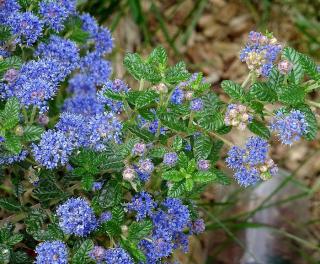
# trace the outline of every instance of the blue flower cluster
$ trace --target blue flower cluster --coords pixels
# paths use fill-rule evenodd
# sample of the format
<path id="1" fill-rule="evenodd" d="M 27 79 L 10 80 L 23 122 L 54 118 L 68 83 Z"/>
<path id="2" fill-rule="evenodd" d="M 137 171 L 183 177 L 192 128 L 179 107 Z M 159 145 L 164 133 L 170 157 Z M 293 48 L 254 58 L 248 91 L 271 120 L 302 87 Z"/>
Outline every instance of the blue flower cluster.
<path id="1" fill-rule="evenodd" d="M 264 180 L 268 179 L 272 176 L 276 175 L 278 170 L 272 159 L 268 158 L 268 154 L 269 146 L 266 140 L 264 140 L 258 137 L 250 137 L 247 141 L 244 149 L 237 146 L 234 146 L 229 150 L 228 155 L 226 162 L 229 168 L 233 169 L 235 172 L 234 176 L 240 185 L 247 187 L 247 186 L 252 185 L 260 181 L 261 179 Z"/>
<path id="2" fill-rule="evenodd" d="M 170 153 L 165 153 L 163 159 L 163 163 L 166 165 L 171 167 L 176 165 L 176 164 L 178 160 L 178 156 L 176 152 L 168 152 Z"/>
<path id="3" fill-rule="evenodd" d="M 154 211 L 151 217 L 154 226 L 153 231 L 151 236 L 148 240 L 144 239 L 145 240 L 140 241 L 139 245 L 141 249 L 146 255 L 147 259 L 147 263 L 156 263 L 163 258 L 170 256 L 173 251 L 178 248 L 182 248 L 184 251 L 188 251 L 188 235 L 183 232 L 188 226 L 189 221 L 190 223 L 190 213 L 187 207 L 182 204 L 181 200 L 174 198 L 168 198 L 162 202 L 157 210 Z"/>
<path id="4" fill-rule="evenodd" d="M 41 243 L 37 245 L 35 251 L 37 254 L 36 261 L 33 263 L 40 264 L 45 264 L 43 263 L 50 264 L 67 264 L 68 262 L 68 253 L 67 246 L 61 241 L 47 241 Z"/>
<path id="5" fill-rule="evenodd" d="M 287 114 L 280 110 L 276 114 L 276 115 L 271 122 L 270 126 L 271 130 L 277 133 L 282 143 L 287 145 L 291 145 L 295 142 L 300 140 L 300 138 L 308 132 L 308 125 L 304 115 L 301 111 L 297 110 L 292 110 Z"/>
<path id="6" fill-rule="evenodd" d="M 59 219 L 59 225 L 63 232 L 67 234 L 73 234 L 77 236 L 84 237 L 91 233 L 91 232 L 97 228 L 98 222 L 96 217 L 93 211 L 88 202 L 81 198 L 70 198 L 64 203 L 60 205 L 57 209 L 57 215 Z"/>
<path id="7" fill-rule="evenodd" d="M 150 194 L 146 192 L 143 191 L 133 197 L 130 203 L 127 204 L 127 208 L 129 212 L 135 212 L 136 214 L 136 220 L 139 221 L 146 218 L 148 216 L 152 216 L 153 212 L 153 211 L 157 205 Z"/>
<path id="8" fill-rule="evenodd" d="M 130 256 L 123 248 L 119 247 L 106 249 L 100 246 L 95 246 L 91 251 L 89 255 L 96 263 L 121 264 L 119 263 L 134 264 L 133 260 Z"/>
<path id="9" fill-rule="evenodd" d="M 249 69 L 259 75 L 267 77 L 270 73 L 273 66 L 278 56 L 282 49 L 282 47 L 274 37 L 265 36 L 258 32 L 251 31 L 249 34 L 248 42 L 245 47 L 240 53 L 240 60 L 246 63 Z"/>
<path id="10" fill-rule="evenodd" d="M 22 161 L 27 157 L 28 153 L 28 151 L 24 150 L 22 150 L 19 154 L 15 155 L 6 154 L 2 154 L 0 158 L 0 165 L 6 165 L 11 164 Z M 1 139 L 0 142 L 1 144 Z"/>

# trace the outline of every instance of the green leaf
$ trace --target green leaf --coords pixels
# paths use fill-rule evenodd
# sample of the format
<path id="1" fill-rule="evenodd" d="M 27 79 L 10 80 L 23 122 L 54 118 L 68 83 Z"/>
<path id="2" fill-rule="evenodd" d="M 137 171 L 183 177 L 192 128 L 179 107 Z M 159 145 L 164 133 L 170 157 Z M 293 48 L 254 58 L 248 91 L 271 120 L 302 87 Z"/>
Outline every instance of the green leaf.
<path id="1" fill-rule="evenodd" d="M 4 109 L 1 114 L 1 118 L 3 123 L 1 124 L 4 129 L 8 130 L 14 128 L 19 122 L 19 110 L 20 108 L 19 103 L 17 98 L 13 97 L 7 101 Z"/>
<path id="2" fill-rule="evenodd" d="M 204 134 L 203 134 L 196 136 L 194 139 L 194 144 L 193 148 L 194 156 L 196 159 L 196 160 L 207 159 L 211 151 L 212 147 L 212 142 L 210 138 L 206 135 Z"/>
<path id="3" fill-rule="evenodd" d="M 199 171 L 194 174 L 192 180 L 193 178 L 194 182 L 203 183 L 209 183 L 217 180 L 217 177 L 215 173 L 211 171 Z"/>
<path id="4" fill-rule="evenodd" d="M 148 142 L 150 142 L 154 140 L 154 135 L 150 132 L 147 130 L 134 125 L 130 125 L 126 124 L 126 128 L 132 133 L 142 139 Z"/>
<path id="5" fill-rule="evenodd" d="M 102 211 L 111 208 L 120 204 L 121 203 L 122 195 L 122 189 L 119 183 L 118 183 L 114 181 L 110 181 L 105 184 L 103 188 L 100 192 L 99 195 L 95 196 L 92 202 L 93 206 L 98 210 L 96 211 Z"/>
<path id="6" fill-rule="evenodd" d="M 142 108 L 150 104 L 155 102 L 158 98 L 159 96 L 155 91 L 149 90 L 150 91 L 138 92 L 140 91 L 135 91 L 134 93 L 139 93 L 139 96 L 136 98 L 134 103 L 137 108 Z M 130 95 L 132 93 L 131 91 L 128 95 L 128 100 L 130 100 Z"/>
<path id="7" fill-rule="evenodd" d="M 185 193 L 185 182 L 183 181 L 175 183 L 169 188 L 168 192 L 168 196 L 173 197 L 178 197 L 183 196 L 181 195 Z"/>
<path id="8" fill-rule="evenodd" d="M 0 198 L 0 207 L 8 211 L 13 212 L 17 212 L 21 211 L 22 207 L 19 201 L 12 197 L 9 197 L 5 198 Z"/>
<path id="9" fill-rule="evenodd" d="M 296 84 L 299 84 L 304 74 L 302 66 L 300 64 L 300 54 L 292 48 L 290 47 L 285 47 L 283 51 L 283 53 L 284 57 L 293 63 L 293 68 L 289 75 L 289 80 Z"/>
<path id="10" fill-rule="evenodd" d="M 108 234 L 110 238 L 117 237 L 119 237 L 120 236 L 122 231 L 119 223 L 113 220 L 109 220 L 111 221 L 104 222 L 102 225 L 103 230 Z"/>
<path id="11" fill-rule="evenodd" d="M 3 60 L 0 60 L 0 76 L 2 76 L 7 70 L 12 69 L 19 69 L 22 64 L 22 59 L 19 57 L 15 56 L 11 56 Z"/>
<path id="12" fill-rule="evenodd" d="M 284 75 L 280 73 L 277 67 L 273 67 L 273 68 L 270 73 L 268 79 L 268 83 L 274 91 L 278 91 L 278 90 L 282 85 L 284 81 Z"/>
<path id="13" fill-rule="evenodd" d="M 317 69 L 317 65 L 309 56 L 302 54 L 300 54 L 299 62 L 303 69 L 306 74 L 312 79 L 318 81 L 320 80 L 320 74 L 318 70 Z"/>
<path id="14" fill-rule="evenodd" d="M 277 101 L 277 94 L 273 89 L 268 83 L 256 83 L 252 85 L 249 92 L 252 96 L 260 101 L 267 102 L 273 102 Z"/>
<path id="15" fill-rule="evenodd" d="M 304 102 L 305 96 L 305 92 L 303 88 L 301 86 L 297 85 L 291 85 L 283 87 L 282 88 L 279 92 L 279 100 L 284 103 L 290 105 L 296 105 Z"/>
<path id="16" fill-rule="evenodd" d="M 194 172 L 197 166 L 197 164 L 195 160 L 196 159 L 191 159 L 188 163 L 186 170 L 188 174 L 189 173 L 190 174 Z"/>
<path id="17" fill-rule="evenodd" d="M 151 157 L 158 158 L 163 158 L 164 154 L 168 151 L 167 150 L 165 147 L 161 146 L 155 146 L 154 148 L 150 150 L 150 153 L 149 153 Z"/>
<path id="18" fill-rule="evenodd" d="M 179 62 L 174 66 L 166 70 L 165 75 L 165 81 L 170 84 L 174 85 L 179 83 L 180 82 L 185 81 L 190 77 L 190 73 L 187 71 L 185 63 L 181 61 L 182 62 Z"/>
<path id="19" fill-rule="evenodd" d="M 5 240 L 5 244 L 9 246 L 13 246 L 17 244 L 23 240 L 24 236 L 21 234 L 14 234 L 10 236 L 7 240 L 6 242 Z"/>
<path id="20" fill-rule="evenodd" d="M 203 112 L 216 112 L 220 110 L 223 105 L 223 104 L 217 95 L 212 92 L 208 92 L 208 93 L 202 96 L 201 97 L 202 100 L 204 105 L 204 109 Z"/>
<path id="21" fill-rule="evenodd" d="M 175 136 L 172 144 L 172 147 L 174 151 L 178 151 L 181 150 L 182 146 L 183 148 L 183 140 L 180 136 L 176 135 L 178 136 Z"/>
<path id="22" fill-rule="evenodd" d="M 0 263 L 3 264 L 9 264 L 10 262 L 10 254 L 11 252 L 9 247 L 5 245 L 1 244 L 0 245 Z"/>
<path id="23" fill-rule="evenodd" d="M 135 53 L 127 53 L 124 58 L 124 64 L 127 69 L 132 76 L 137 80 L 141 80 L 143 79 L 144 67 L 144 63 L 139 55 Z"/>
<path id="24" fill-rule="evenodd" d="M 222 89 L 233 99 L 241 101 L 243 98 L 245 94 L 245 92 L 243 88 L 238 84 L 230 80 L 224 80 L 221 84 Z"/>
<path id="25" fill-rule="evenodd" d="M 212 145 L 211 151 L 209 156 L 208 159 L 212 162 L 210 163 L 214 163 L 218 161 L 220 157 L 220 152 L 224 144 L 224 142 L 220 140 L 215 140 Z"/>
<path id="26" fill-rule="evenodd" d="M 31 209 L 29 213 L 24 222 L 25 222 L 26 228 L 26 232 L 31 235 L 37 240 L 43 240 L 43 235 L 45 235 L 45 232 L 42 231 L 42 227 L 44 223 L 47 218 L 47 216 L 44 210 L 39 208 L 40 209 Z"/>
<path id="27" fill-rule="evenodd" d="M 85 31 L 78 27 L 74 27 L 71 32 L 68 36 L 69 39 L 76 42 L 80 44 L 85 44 L 88 39 L 89 39 L 90 35 L 89 33 Z"/>
<path id="28" fill-rule="evenodd" d="M 178 162 L 179 166 L 186 169 L 188 166 L 189 160 L 185 153 L 184 152 L 180 152 L 182 153 L 179 153 L 178 158 Z"/>
<path id="29" fill-rule="evenodd" d="M 134 222 L 129 226 L 128 233 L 128 240 L 130 240 L 132 242 L 137 243 L 142 239 L 150 235 L 151 232 L 153 227 L 152 222 L 149 220 L 144 220 L 146 221 Z"/>
<path id="30" fill-rule="evenodd" d="M 13 252 L 12 253 L 10 257 L 10 263 L 13 264 L 31 264 L 33 263 L 31 259 L 30 258 L 27 253 L 21 250 Z"/>
<path id="31" fill-rule="evenodd" d="M 127 251 L 128 251 L 131 256 L 135 259 L 137 263 L 144 263 L 146 262 L 146 258 L 143 252 L 137 247 L 136 243 L 131 243 L 129 240 L 121 239 L 120 243 L 121 243 L 122 248 L 123 248 Z"/>
<path id="32" fill-rule="evenodd" d="M 82 188 L 87 191 L 93 190 L 92 189 L 92 188 L 94 181 L 94 176 L 88 173 L 85 173 L 82 177 L 81 184 Z"/>
<path id="33" fill-rule="evenodd" d="M 8 134 L 5 136 L 5 140 L 4 145 L 6 149 L 14 154 L 18 154 L 20 153 L 22 149 L 22 145 L 20 139 L 21 141 L 20 137 L 17 136 L 13 134 Z"/>
<path id="34" fill-rule="evenodd" d="M 223 172 L 222 171 L 215 168 L 211 169 L 211 171 L 215 174 L 217 178 L 217 182 L 223 185 L 227 185 L 231 184 L 231 179 Z"/>
<path id="35" fill-rule="evenodd" d="M 120 224 L 124 221 L 124 216 L 125 216 L 123 208 L 121 206 L 117 206 L 112 209 L 112 220 Z"/>
<path id="36" fill-rule="evenodd" d="M 4 26 L 5 25 L 0 25 L 0 41 L 4 41 L 9 40 L 9 39 L 11 36 L 11 34 L 10 27 Z"/>
<path id="37" fill-rule="evenodd" d="M 162 174 L 162 178 L 165 180 L 174 182 L 178 182 L 184 179 L 184 175 L 180 172 L 175 170 L 169 170 L 171 171 L 167 171 Z"/>
<path id="38" fill-rule="evenodd" d="M 168 57 L 166 51 L 163 47 L 159 46 L 160 47 L 157 47 L 152 51 L 147 60 L 148 63 L 156 65 L 163 68 L 167 65 Z"/>
<path id="39" fill-rule="evenodd" d="M 188 129 L 185 123 L 180 117 L 173 113 L 169 113 L 169 112 L 167 113 L 159 113 L 158 116 L 162 124 L 171 129 L 176 131 L 187 132 L 188 130 Z"/>
<path id="40" fill-rule="evenodd" d="M 224 119 L 221 113 L 211 113 L 207 115 L 203 115 L 196 121 L 198 121 L 198 125 L 202 128 L 210 132 L 211 131 L 216 131 L 223 127 L 224 125 Z"/>
<path id="41" fill-rule="evenodd" d="M 72 263 L 75 264 L 79 264 L 90 263 L 91 261 L 91 259 L 89 255 L 90 251 L 93 249 L 94 245 L 93 241 L 89 239 L 87 239 L 81 244 L 79 248 L 75 248 L 75 253 L 72 259 Z"/>
<path id="42" fill-rule="evenodd" d="M 35 141 L 39 140 L 40 139 L 43 132 L 44 132 L 44 128 L 39 126 L 35 126 L 34 125 L 30 126 L 26 126 L 24 129 L 23 138 L 23 140 L 28 142 Z"/>
<path id="43" fill-rule="evenodd" d="M 192 191 L 194 184 L 193 179 L 189 178 L 187 179 L 186 179 L 185 183 L 185 187 L 186 191 L 190 192 L 191 191 Z"/>
<path id="44" fill-rule="evenodd" d="M 250 123 L 249 123 L 248 127 L 250 131 L 259 136 L 263 138 L 268 139 L 270 138 L 270 132 L 268 128 L 261 122 L 255 119 Z"/>

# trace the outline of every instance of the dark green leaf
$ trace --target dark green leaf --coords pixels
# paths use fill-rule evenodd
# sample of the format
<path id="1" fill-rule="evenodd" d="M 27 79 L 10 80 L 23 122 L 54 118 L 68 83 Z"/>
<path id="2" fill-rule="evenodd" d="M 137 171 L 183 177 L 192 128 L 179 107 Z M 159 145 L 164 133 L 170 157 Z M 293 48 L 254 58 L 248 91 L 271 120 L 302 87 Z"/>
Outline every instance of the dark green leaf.
<path id="1" fill-rule="evenodd" d="M 289 75 L 289 80 L 296 84 L 299 84 L 304 74 L 303 69 L 300 64 L 299 62 L 300 56 L 300 54 L 292 48 L 290 47 L 285 47 L 283 51 L 283 55 L 286 56 L 284 57 L 293 63 L 293 68 Z"/>
<path id="2" fill-rule="evenodd" d="M 190 77 L 190 73 L 187 71 L 186 66 L 184 62 L 179 62 L 174 66 L 169 68 L 165 73 L 165 81 L 168 83 L 173 85 L 183 81 L 185 81 Z"/>
<path id="3" fill-rule="evenodd" d="M 185 192 L 185 183 L 186 182 L 183 181 L 179 182 L 172 184 L 169 188 L 168 192 L 168 196 L 173 197 L 178 197 L 182 196 Z"/>
<path id="4" fill-rule="evenodd" d="M 291 85 L 283 87 L 282 88 L 279 92 L 279 100 L 284 103 L 290 105 L 296 105 L 304 102 L 305 95 L 305 91 L 304 90 L 301 86 L 297 85 Z"/>
<path id="5" fill-rule="evenodd" d="M 222 89 L 233 99 L 238 100 L 242 100 L 245 94 L 245 93 L 242 87 L 238 84 L 230 80 L 224 80 L 221 84 Z"/>
<path id="6" fill-rule="evenodd" d="M 193 146 L 194 157 L 197 159 L 195 160 L 207 159 L 211 151 L 212 145 L 212 143 L 211 138 L 204 134 L 202 134 L 200 135 L 195 137 L 194 140 L 194 148 Z"/>
<path id="7" fill-rule="evenodd" d="M 19 201 L 12 197 L 8 197 L 6 198 L 0 198 L 0 208 L 2 208 L 8 211 L 14 212 L 18 212 L 21 211 L 22 207 Z"/>
<path id="8" fill-rule="evenodd" d="M 43 127 L 36 126 L 32 125 L 33 126 L 28 126 L 24 128 L 23 139 L 23 140 L 28 142 L 32 141 L 36 141 L 40 139 L 41 137 L 41 135 L 44 131 Z"/>
<path id="9" fill-rule="evenodd" d="M 272 86 L 267 83 L 256 83 L 252 85 L 249 92 L 252 96 L 260 101 L 269 102 L 273 102 L 277 101 L 277 93 L 273 90 Z"/>
<path id="10" fill-rule="evenodd" d="M 152 227 L 152 222 L 149 220 L 144 220 L 146 221 L 134 222 L 129 226 L 128 235 L 128 240 L 130 240 L 132 242 L 138 243 L 140 240 L 150 235 L 153 225 Z"/>
<path id="11" fill-rule="evenodd" d="M 250 123 L 249 123 L 248 127 L 250 131 L 259 136 L 263 138 L 268 139 L 270 138 L 270 132 L 268 128 L 261 122 L 255 119 Z"/>
<path id="12" fill-rule="evenodd" d="M 79 248 L 75 248 L 75 253 L 72 259 L 72 263 L 75 264 L 80 264 L 89 263 L 92 261 L 90 261 L 91 259 L 89 255 L 90 251 L 93 249 L 94 245 L 93 241 L 89 239 L 87 239 L 81 244 Z"/>

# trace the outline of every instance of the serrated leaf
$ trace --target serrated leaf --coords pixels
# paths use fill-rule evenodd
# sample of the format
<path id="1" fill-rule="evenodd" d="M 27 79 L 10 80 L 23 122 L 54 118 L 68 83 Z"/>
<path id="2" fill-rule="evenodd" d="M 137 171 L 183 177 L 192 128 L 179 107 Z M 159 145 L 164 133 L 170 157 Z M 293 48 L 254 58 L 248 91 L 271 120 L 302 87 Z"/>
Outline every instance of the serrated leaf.
<path id="1" fill-rule="evenodd" d="M 265 139 L 269 139 L 270 137 L 270 132 L 268 128 L 261 122 L 255 119 L 250 123 L 249 123 L 248 127 L 250 131 L 259 136 Z"/>
<path id="2" fill-rule="evenodd" d="M 110 181 L 105 184 L 103 188 L 100 192 L 99 195 L 95 196 L 92 202 L 93 206 L 98 210 L 95 211 L 100 211 L 108 209 L 118 205 L 121 203 L 122 195 L 122 189 L 120 185 L 116 182 L 114 181 Z"/>
<path id="3" fill-rule="evenodd" d="M 123 248 L 127 251 L 128 251 L 131 256 L 135 259 L 137 263 L 144 263 L 146 262 L 146 258 L 143 252 L 137 247 L 136 243 L 132 243 L 128 240 L 121 239 L 120 243 L 121 243 L 122 248 Z"/>
<path id="4" fill-rule="evenodd" d="M 273 89 L 268 83 L 256 83 L 252 85 L 249 92 L 251 96 L 252 96 L 260 101 L 267 102 L 273 102 L 277 101 L 277 94 Z"/>
<path id="5" fill-rule="evenodd" d="M 9 197 L 5 198 L 0 198 L 0 208 L 2 208 L 8 211 L 13 212 L 17 212 L 21 211 L 22 207 L 19 201 L 15 199 L 12 197 Z"/>
<path id="6" fill-rule="evenodd" d="M 22 63 L 22 59 L 19 57 L 15 56 L 11 56 L 5 59 L 0 61 L 0 76 L 1 76 L 8 70 L 13 68 L 14 69 L 19 69 L 21 67 Z"/>
<path id="7" fill-rule="evenodd" d="M 19 112 L 20 106 L 17 98 L 13 97 L 7 101 L 4 109 L 1 114 L 2 124 L 1 124 L 4 129 L 8 130 L 14 128 L 19 122 Z"/>
<path id="8" fill-rule="evenodd" d="M 187 156 L 184 152 L 180 152 L 178 156 L 178 162 L 179 166 L 186 169 L 188 166 L 189 160 Z"/>
<path id="9" fill-rule="evenodd" d="M 87 191 L 93 190 L 92 189 L 92 188 L 94 181 L 94 176 L 88 173 L 85 173 L 82 177 L 81 184 L 82 188 Z"/>
<path id="10" fill-rule="evenodd" d="M 115 221 L 120 224 L 124 221 L 124 216 L 125 216 L 123 208 L 121 206 L 117 206 L 112 209 L 112 220 Z"/>
<path id="11" fill-rule="evenodd" d="M 5 136 L 5 140 L 4 145 L 6 149 L 14 154 L 19 154 L 21 152 L 22 148 L 21 140 L 20 137 L 17 136 L 13 134 L 8 134 Z"/>
<path id="12" fill-rule="evenodd" d="M 163 47 L 159 46 L 160 47 L 157 47 L 152 51 L 147 60 L 148 63 L 156 65 L 163 68 L 166 66 L 168 59 L 168 57 L 166 51 Z"/>
<path id="13" fill-rule="evenodd" d="M 303 69 L 306 74 L 312 79 L 316 81 L 319 81 L 320 79 L 320 74 L 317 68 L 317 64 L 308 56 L 303 54 L 300 54 L 299 62 Z"/>
<path id="14" fill-rule="evenodd" d="M 238 84 L 230 80 L 224 80 L 221 84 L 222 89 L 233 99 L 238 100 L 242 100 L 245 94 L 245 92 L 243 88 Z"/>
<path id="15" fill-rule="evenodd" d="M 40 140 L 41 136 L 44 131 L 43 127 L 36 126 L 32 125 L 33 126 L 27 126 L 24 128 L 23 139 L 23 140 L 28 142 Z"/>
<path id="16" fill-rule="evenodd" d="M 171 197 L 178 197 L 183 196 L 181 195 L 185 193 L 185 182 L 181 181 L 181 182 L 174 183 L 172 186 L 171 185 L 168 191 L 168 196 Z"/>
<path id="17" fill-rule="evenodd" d="M 207 131 L 216 131 L 220 129 L 224 126 L 224 119 L 221 113 L 211 113 L 213 114 L 203 115 L 197 120 L 197 122 L 199 126 Z"/>
<path id="18" fill-rule="evenodd" d="M 221 109 L 221 108 L 223 104 L 217 95 L 212 92 L 208 92 L 208 93 L 202 96 L 201 97 L 201 98 L 203 102 L 204 108 L 203 112 L 215 112 Z"/>
<path id="19" fill-rule="evenodd" d="M 167 171 L 162 174 L 162 178 L 165 180 L 174 182 L 178 182 L 184 179 L 184 175 L 180 172 L 175 170 L 169 170 L 171 171 Z"/>
<path id="20" fill-rule="evenodd" d="M 89 33 L 85 31 L 78 27 L 74 27 L 71 32 L 68 36 L 69 39 L 76 42 L 80 44 L 84 44 L 89 39 L 90 35 Z"/>
<path id="21" fill-rule="evenodd" d="M 135 135 L 144 140 L 147 142 L 150 142 L 154 140 L 154 135 L 150 132 L 147 130 L 134 125 L 130 125 L 126 124 L 126 128 Z"/>
<path id="22" fill-rule="evenodd" d="M 220 140 L 215 140 L 212 145 L 211 151 L 209 156 L 208 159 L 213 163 L 217 162 L 219 160 L 220 156 L 220 152 L 224 144 L 224 142 Z"/>
<path id="23" fill-rule="evenodd" d="M 304 102 L 305 96 L 305 92 L 303 88 L 301 86 L 297 85 L 290 85 L 282 88 L 279 92 L 279 100 L 284 103 L 290 105 L 296 105 Z"/>
<path id="24" fill-rule="evenodd" d="M 190 77 L 190 73 L 187 71 L 186 66 L 184 62 L 178 62 L 175 66 L 171 67 L 165 71 L 165 81 L 170 84 L 174 85 L 179 83 L 180 82 L 185 81 Z"/>
<path id="25" fill-rule="evenodd" d="M 193 152 L 196 159 L 196 160 L 207 159 L 211 151 L 212 146 L 212 142 L 210 138 L 206 135 L 204 134 L 202 134 L 198 136 L 195 136 L 194 141 Z"/>
<path id="26" fill-rule="evenodd" d="M 192 180 L 193 178 L 194 182 L 201 183 L 209 183 L 217 180 L 217 177 L 214 172 L 210 171 L 199 171 L 194 174 Z"/>
<path id="27" fill-rule="evenodd" d="M 11 36 L 11 32 L 10 27 L 4 26 L 5 25 L 0 25 L 0 41 L 4 41 L 8 40 Z"/>
<path id="28" fill-rule="evenodd" d="M 116 237 L 120 236 L 121 232 L 121 227 L 119 223 L 115 221 L 111 220 L 110 221 L 104 222 L 102 225 L 103 230 L 108 234 L 110 238 Z"/>
<path id="29" fill-rule="evenodd" d="M 5 242 L 5 244 L 9 246 L 13 246 L 17 244 L 23 240 L 24 236 L 21 234 L 14 234 L 10 236 Z"/>
<path id="30" fill-rule="evenodd" d="M 13 264 L 31 264 L 33 263 L 31 259 L 30 258 L 27 253 L 21 250 L 13 252 L 12 253 L 10 257 L 10 263 Z"/>
<path id="31" fill-rule="evenodd" d="M 158 99 L 159 95 L 154 91 L 144 91 L 137 97 L 135 101 L 135 105 L 138 109 L 141 108 L 142 108 L 154 102 Z M 130 96 L 130 92 L 128 96 L 129 98 Z"/>
<path id="32" fill-rule="evenodd" d="M 268 83 L 274 91 L 276 91 L 282 86 L 284 79 L 284 75 L 280 73 L 277 67 L 273 67 L 273 68 L 270 73 L 268 77 Z"/>
<path id="33" fill-rule="evenodd" d="M 81 244 L 79 248 L 76 248 L 76 251 L 72 259 L 72 263 L 75 264 L 81 264 L 88 263 L 92 260 L 91 259 L 89 255 L 90 251 L 93 249 L 94 245 L 93 241 L 89 239 L 87 240 L 86 240 Z"/>
<path id="34" fill-rule="evenodd" d="M 211 169 L 211 170 L 217 177 L 217 182 L 223 185 L 227 185 L 231 184 L 231 179 L 223 172 L 222 171 L 215 168 Z"/>
<path id="35" fill-rule="evenodd" d="M 144 69 L 143 71 L 144 63 L 139 55 L 135 53 L 127 53 L 124 58 L 124 64 L 127 69 L 129 72 L 134 78 L 138 80 L 142 80 L 143 79 L 143 75 Z"/>
<path id="36" fill-rule="evenodd" d="M 194 184 L 193 179 L 189 178 L 187 179 L 186 179 L 185 183 L 185 187 L 186 191 L 190 192 L 191 191 L 192 191 Z"/>
<path id="37" fill-rule="evenodd" d="M 187 132 L 188 130 L 188 129 L 185 123 L 180 117 L 173 113 L 159 113 L 158 116 L 162 124 L 163 124 L 167 127 L 173 130 L 183 132 Z"/>
<path id="38" fill-rule="evenodd" d="M 129 226 L 128 233 L 128 240 L 132 242 L 138 243 L 139 241 L 145 237 L 149 236 L 152 230 L 153 226 L 151 221 L 149 220 L 144 220 L 146 221 L 134 222 Z"/>
<path id="39" fill-rule="evenodd" d="M 174 151 L 178 151 L 182 149 L 183 143 L 183 139 L 179 136 L 175 136 L 172 144 L 172 147 Z"/>
<path id="40" fill-rule="evenodd" d="M 7 245 L 1 244 L 0 245 L 0 263 L 3 264 L 9 264 L 11 252 L 9 247 Z"/>
<path id="41" fill-rule="evenodd" d="M 284 57 L 293 63 L 293 68 L 289 75 L 289 80 L 296 84 L 299 84 L 304 74 L 303 68 L 302 67 L 299 62 L 300 56 L 300 54 L 292 48 L 290 47 L 285 47 L 283 51 L 283 53 Z"/>

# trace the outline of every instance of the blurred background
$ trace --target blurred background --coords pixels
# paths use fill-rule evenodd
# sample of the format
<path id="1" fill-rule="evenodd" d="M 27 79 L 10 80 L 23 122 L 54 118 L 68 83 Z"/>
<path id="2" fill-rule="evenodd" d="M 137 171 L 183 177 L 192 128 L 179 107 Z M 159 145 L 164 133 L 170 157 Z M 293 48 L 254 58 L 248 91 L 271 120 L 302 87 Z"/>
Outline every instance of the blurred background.
<path id="1" fill-rule="evenodd" d="M 320 0 L 172 0 L 80 0 L 81 9 L 88 11 L 112 31 L 115 41 L 115 48 L 111 58 L 114 69 L 114 77 L 121 78 L 126 77 L 122 62 L 125 52 L 131 51 L 147 54 L 158 45 L 163 45 L 169 52 L 172 62 L 183 60 L 187 63 L 190 71 L 202 71 L 214 90 L 223 97 L 218 83 L 227 78 L 241 82 L 248 73 L 245 65 L 238 60 L 239 52 L 246 41 L 247 35 L 251 30 L 272 32 L 279 41 L 311 56 L 320 63 Z M 272 145 L 272 157 L 282 170 L 279 176 L 254 188 L 243 189 L 233 183 L 228 186 L 210 186 L 203 194 L 198 203 L 207 222 L 207 232 L 200 237 L 192 239 L 190 253 L 185 255 L 177 253 L 176 259 L 185 264 L 223 264 L 236 263 L 247 264 L 251 263 L 286 264 L 320 263 L 320 177 L 320 146 L 319 141 L 310 142 L 302 141 L 289 148 L 285 147 L 274 141 Z M 236 144 L 242 144 L 250 134 L 236 132 L 229 137 Z M 318 94 L 314 92 L 312 100 L 319 101 Z M 222 161 L 220 166 L 226 170 Z"/>

